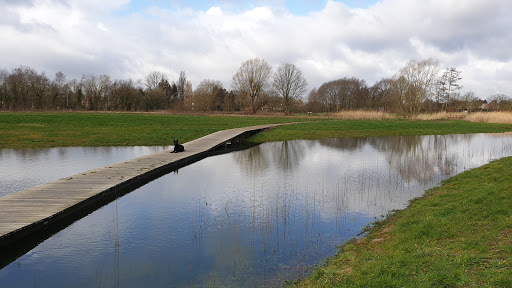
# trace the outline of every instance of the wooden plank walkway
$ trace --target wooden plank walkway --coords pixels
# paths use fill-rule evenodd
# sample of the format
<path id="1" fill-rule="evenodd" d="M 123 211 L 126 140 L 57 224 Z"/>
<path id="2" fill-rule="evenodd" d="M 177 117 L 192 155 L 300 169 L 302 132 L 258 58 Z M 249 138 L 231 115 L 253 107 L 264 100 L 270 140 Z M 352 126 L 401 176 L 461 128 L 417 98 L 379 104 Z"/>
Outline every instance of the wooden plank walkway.
<path id="1" fill-rule="evenodd" d="M 107 197 L 114 197 L 132 190 L 166 173 L 207 157 L 214 150 L 228 141 L 244 134 L 258 132 L 262 130 L 286 124 L 272 124 L 232 129 L 220 131 L 186 143 L 184 152 L 172 153 L 168 150 L 95 169 L 78 174 L 52 182 L 0 197 L 0 247 L 6 247 L 10 244 L 28 237 L 68 218 L 74 217 L 85 209 L 89 209 Z"/>

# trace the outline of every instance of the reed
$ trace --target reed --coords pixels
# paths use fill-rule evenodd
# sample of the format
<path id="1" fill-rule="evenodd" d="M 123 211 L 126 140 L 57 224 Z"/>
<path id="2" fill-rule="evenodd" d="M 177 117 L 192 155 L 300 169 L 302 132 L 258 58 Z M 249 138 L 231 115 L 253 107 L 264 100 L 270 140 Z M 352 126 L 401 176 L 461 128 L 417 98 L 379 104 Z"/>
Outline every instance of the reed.
<path id="1" fill-rule="evenodd" d="M 439 112 L 437 113 L 433 113 L 419 114 L 412 117 L 411 118 L 411 119 L 416 120 L 435 120 L 448 119 L 448 113 L 446 112 Z"/>
<path id="2" fill-rule="evenodd" d="M 512 112 L 476 112 L 478 113 L 473 113 L 468 115 L 464 118 L 466 121 L 475 122 L 498 123 L 501 124 L 512 124 Z"/>
<path id="3" fill-rule="evenodd" d="M 364 119 L 378 120 L 395 118 L 397 118 L 392 115 L 388 113 L 380 112 L 376 111 L 360 110 L 345 110 L 347 111 L 343 111 L 336 113 L 332 114 L 333 118 L 348 120 L 366 120 Z"/>

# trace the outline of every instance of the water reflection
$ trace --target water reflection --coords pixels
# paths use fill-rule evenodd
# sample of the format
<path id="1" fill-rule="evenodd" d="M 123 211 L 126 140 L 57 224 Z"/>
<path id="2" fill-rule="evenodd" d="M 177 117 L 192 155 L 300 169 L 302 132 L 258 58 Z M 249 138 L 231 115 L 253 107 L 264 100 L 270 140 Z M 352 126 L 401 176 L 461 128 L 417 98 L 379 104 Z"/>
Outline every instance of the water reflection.
<path id="1" fill-rule="evenodd" d="M 53 181 L 89 170 L 126 160 L 162 151 L 171 148 L 167 146 L 157 146 L 151 147 L 138 146 L 134 147 L 83 147 L 49 148 L 29 149 L 31 148 L 15 149 L 0 149 L 0 189 L 0 197 L 12 193 L 19 191 L 38 185 Z"/>
<path id="2" fill-rule="evenodd" d="M 283 142 L 277 142 L 272 145 L 261 145 L 234 154 L 234 158 L 238 163 L 246 172 L 249 175 L 251 175 L 265 171 L 270 168 L 278 168 L 285 171 L 291 171 L 295 168 L 298 167 L 306 155 L 306 150 L 307 142 L 289 141 L 285 141 Z"/>
<path id="3" fill-rule="evenodd" d="M 404 208 L 410 199 L 420 196 L 424 191 L 450 176 L 500 157 L 512 155 L 512 136 L 479 135 L 465 135 L 332 139 L 267 143 L 250 149 L 208 158 L 180 170 L 179 174 L 168 174 L 130 193 L 69 226 L 0 271 L 0 282 L 8 287 L 49 286 L 136 287 L 144 286 L 159 287 L 247 287 L 274 286 L 286 279 L 293 279 L 306 275 L 308 268 L 327 256 L 334 254 L 336 245 L 358 234 L 364 225 L 393 209 Z"/>

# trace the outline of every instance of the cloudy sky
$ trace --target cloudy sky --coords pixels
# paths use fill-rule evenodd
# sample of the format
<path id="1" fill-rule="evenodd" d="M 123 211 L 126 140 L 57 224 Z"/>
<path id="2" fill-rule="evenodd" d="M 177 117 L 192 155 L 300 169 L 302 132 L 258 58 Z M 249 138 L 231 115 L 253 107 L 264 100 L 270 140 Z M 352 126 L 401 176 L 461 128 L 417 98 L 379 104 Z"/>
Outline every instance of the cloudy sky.
<path id="1" fill-rule="evenodd" d="M 244 61 L 257 57 L 265 59 L 275 68 L 282 62 L 294 63 L 301 68 L 309 83 L 309 88 L 319 87 L 324 82 L 345 77 L 357 77 L 372 85 L 381 78 L 390 77 L 412 59 L 420 60 L 432 57 L 440 62 L 442 68 L 455 67 L 462 71 L 462 93 L 473 91 L 482 99 L 494 94 L 501 93 L 512 96 L 512 1 L 498 0 L 292 0 L 190 0 L 0 0 L 0 68 L 9 71 L 22 65 L 31 67 L 53 79 L 56 72 L 61 71 L 70 79 L 79 78 L 84 74 L 106 74 L 115 79 L 141 79 L 153 71 L 164 72 L 171 81 L 176 80 L 182 70 L 195 87 L 204 79 L 220 80 L 229 90 L 232 77 Z"/>

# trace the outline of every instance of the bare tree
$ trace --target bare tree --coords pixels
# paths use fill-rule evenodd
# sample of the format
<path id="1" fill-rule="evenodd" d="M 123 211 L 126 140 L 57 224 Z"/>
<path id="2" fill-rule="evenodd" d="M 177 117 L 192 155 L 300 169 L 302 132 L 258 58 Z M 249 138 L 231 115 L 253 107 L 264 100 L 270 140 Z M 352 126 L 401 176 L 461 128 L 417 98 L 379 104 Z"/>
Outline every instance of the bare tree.
<path id="1" fill-rule="evenodd" d="M 46 76 L 44 72 L 39 74 L 33 70 L 27 76 L 28 82 L 30 86 L 30 96 L 32 103 L 32 108 L 41 109 L 45 108 L 45 99 L 48 94 L 50 86 L 50 81 Z"/>
<path id="2" fill-rule="evenodd" d="M 152 71 L 145 79 L 145 84 L 146 88 L 143 94 L 144 97 L 139 105 L 141 110 L 153 110 L 164 109 L 169 107 L 173 101 L 172 88 L 169 84 L 166 75 L 162 72 L 156 71 Z"/>
<path id="3" fill-rule="evenodd" d="M 489 96 L 487 99 L 490 104 L 492 104 L 493 109 L 502 110 L 511 110 L 512 106 L 512 98 L 504 94 L 496 94 Z"/>
<path id="4" fill-rule="evenodd" d="M 371 103 L 370 108 L 388 111 L 394 111 L 394 107 L 391 95 L 391 79 L 387 78 L 384 78 L 374 84 L 369 90 L 370 90 L 369 94 L 370 102 Z"/>
<path id="5" fill-rule="evenodd" d="M 272 72 L 271 66 L 263 59 L 255 58 L 247 61 L 243 63 L 237 73 L 233 76 L 232 85 L 232 89 L 236 91 L 241 97 L 248 99 L 250 106 L 250 112 L 254 113 L 265 104 L 259 99 L 264 96 L 269 88 L 269 82 Z"/>
<path id="6" fill-rule="evenodd" d="M 145 81 L 145 85 L 147 90 L 158 90 L 162 81 L 167 80 L 167 76 L 163 73 L 158 71 L 154 71 L 152 72 L 146 76 Z"/>
<path id="7" fill-rule="evenodd" d="M 1 71 L 0 69 L 0 108 L 4 108 L 8 107 L 8 87 L 7 80 L 9 76 L 8 72 L 6 70 L 2 69 Z"/>
<path id="8" fill-rule="evenodd" d="M 69 108 L 69 86 L 66 80 L 65 74 L 61 72 L 57 72 L 54 80 L 51 85 L 51 93 L 50 98 L 51 108 L 55 109 L 56 108 Z"/>
<path id="9" fill-rule="evenodd" d="M 187 81 L 186 83 L 184 97 L 183 101 L 191 99 L 194 97 L 193 92 L 193 86 L 191 81 Z"/>
<path id="10" fill-rule="evenodd" d="M 8 106 L 9 108 L 20 109 L 27 109 L 32 106 L 29 103 L 29 98 L 30 90 L 28 82 L 28 75 L 35 73 L 33 69 L 25 66 L 21 66 L 21 67 L 14 69 L 12 73 L 8 76 L 7 81 L 7 85 L 9 88 L 7 100 Z"/>
<path id="11" fill-rule="evenodd" d="M 426 100 L 434 93 L 435 84 L 438 78 L 439 68 L 439 63 L 431 58 L 426 60 L 419 61 L 412 60 L 396 74 L 394 76 L 391 83 L 392 92 L 401 113 L 407 116 L 412 116 L 418 114 Z"/>
<path id="12" fill-rule="evenodd" d="M 179 101 L 184 101 L 185 96 L 187 87 L 187 82 L 185 74 L 185 71 L 181 71 L 180 74 L 177 84 L 177 87 L 178 91 L 177 97 Z"/>
<path id="13" fill-rule="evenodd" d="M 462 89 L 462 86 L 457 82 L 462 79 L 460 76 L 461 73 L 462 72 L 453 67 L 451 67 L 446 69 L 446 70 L 441 77 L 439 81 L 440 85 L 441 98 L 445 101 L 445 110 L 447 110 L 450 102 L 452 101 L 453 95 L 456 91 Z"/>
<path id="14" fill-rule="evenodd" d="M 360 80 L 356 78 L 348 78 L 346 77 L 341 79 L 330 81 L 322 84 L 318 89 L 318 97 L 322 104 L 326 106 L 328 112 L 337 112 L 343 109 L 361 109 L 370 108 L 371 104 L 370 91 L 364 80 Z"/>
<path id="15" fill-rule="evenodd" d="M 470 91 L 461 96 L 461 100 L 465 103 L 465 108 L 468 113 L 471 113 L 474 108 L 476 108 L 476 106 L 479 100 L 480 100 L 476 95 L 474 92 Z"/>
<path id="16" fill-rule="evenodd" d="M 323 104 L 321 103 L 321 99 L 319 98 L 319 94 L 317 93 L 317 89 L 315 86 L 308 94 L 307 104 L 306 104 L 308 112 L 318 113 L 324 111 L 323 108 L 325 108 Z"/>
<path id="17" fill-rule="evenodd" d="M 86 99 L 86 109 L 93 110 L 99 110 L 100 108 L 104 108 L 104 101 L 105 97 L 109 94 L 111 83 L 110 77 L 107 75 L 93 76 L 95 75 L 82 76 L 82 81 Z"/>
<path id="18" fill-rule="evenodd" d="M 173 102 L 173 97 L 174 97 L 171 84 L 169 83 L 168 79 L 162 77 L 158 85 L 160 92 L 163 92 L 163 94 L 166 100 L 165 102 L 167 102 L 165 106 L 171 107 Z"/>
<path id="19" fill-rule="evenodd" d="M 202 111 L 209 111 L 214 110 L 215 106 L 215 98 L 219 89 L 222 89 L 222 84 L 218 81 L 206 79 L 199 84 L 195 90 L 194 95 L 195 99 L 194 103 L 195 103 L 194 107 Z"/>
<path id="20" fill-rule="evenodd" d="M 307 91 L 307 86 L 308 84 L 306 78 L 302 75 L 302 71 L 294 64 L 288 63 L 282 63 L 278 68 L 274 77 L 273 87 L 282 99 L 285 111 L 285 115 L 290 115 L 292 104 L 297 100 Z"/>
<path id="21" fill-rule="evenodd" d="M 322 84 L 317 91 L 318 97 L 321 102 L 325 108 L 327 112 L 338 112 L 340 108 L 338 101 L 338 96 L 340 93 L 341 86 L 336 84 L 340 80 L 333 80 L 335 81 L 330 81 Z"/>
<path id="22" fill-rule="evenodd" d="M 69 87 L 70 91 L 69 91 L 71 99 L 70 103 L 70 108 L 75 109 L 81 109 L 83 104 L 84 96 L 84 91 L 83 82 L 76 79 L 72 79 L 69 83 Z"/>

